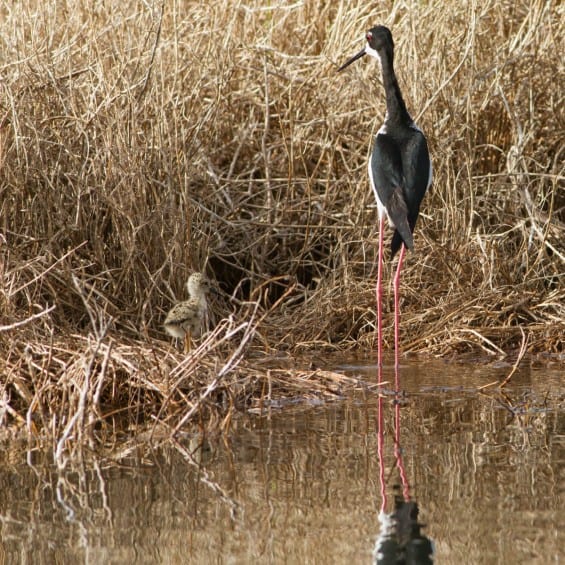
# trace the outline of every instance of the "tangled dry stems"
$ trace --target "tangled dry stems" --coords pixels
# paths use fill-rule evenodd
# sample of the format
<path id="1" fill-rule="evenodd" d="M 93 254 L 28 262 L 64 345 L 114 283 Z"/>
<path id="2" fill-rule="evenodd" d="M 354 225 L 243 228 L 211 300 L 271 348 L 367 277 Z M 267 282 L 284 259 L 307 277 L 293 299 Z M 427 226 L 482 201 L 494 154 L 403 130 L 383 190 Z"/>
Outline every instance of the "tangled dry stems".
<path id="1" fill-rule="evenodd" d="M 335 65 L 360 47 L 363 31 L 378 21 L 391 26 L 396 40 L 396 67 L 407 105 L 430 140 L 435 180 L 416 233 L 416 252 L 407 259 L 403 281 L 402 326 L 404 350 L 444 355 L 483 349 L 494 355 L 519 347 L 523 328 L 530 352 L 562 353 L 564 332 L 565 196 L 563 189 L 563 8 L 557 3 L 525 0 L 462 5 L 432 2 L 415 10 L 401 2 L 376 7 L 360 1 L 341 5 L 313 2 L 265 6 L 259 2 L 207 3 L 108 3 L 96 7 L 80 3 L 71 11 L 33 2 L 2 6 L 0 130 L 1 281 L 2 421 L 24 421 L 54 432 L 61 450 L 66 440 L 98 425 L 109 407 L 145 418 L 153 411 L 173 429 L 183 422 L 224 418 L 228 407 L 261 396 L 265 371 L 255 372 L 245 356 L 251 347 L 265 351 L 370 348 L 375 340 L 374 302 L 376 214 L 365 171 L 371 136 L 383 120 L 384 102 L 377 65 L 364 62 L 337 76 Z M 214 305 L 215 340 L 187 359 L 170 348 L 160 324 L 192 270 L 205 270 L 224 291 Z M 386 322 L 385 342 L 390 343 L 392 330 Z M 280 394 L 290 386 L 282 378 Z"/>

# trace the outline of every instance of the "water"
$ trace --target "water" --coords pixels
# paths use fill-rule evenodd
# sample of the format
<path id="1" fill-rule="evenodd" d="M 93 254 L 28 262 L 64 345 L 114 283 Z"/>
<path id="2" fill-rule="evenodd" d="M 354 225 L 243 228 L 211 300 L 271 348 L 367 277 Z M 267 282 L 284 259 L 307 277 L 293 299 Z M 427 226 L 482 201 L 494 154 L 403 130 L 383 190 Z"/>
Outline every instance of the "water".
<path id="1" fill-rule="evenodd" d="M 397 495 L 400 502 L 418 503 L 422 537 L 435 545 L 434 563 L 558 563 L 564 558 L 563 513 L 565 438 L 562 372 L 556 369 L 526 367 L 515 375 L 505 394 L 477 392 L 476 387 L 501 379 L 510 369 L 505 366 L 463 366 L 429 362 L 401 367 L 402 388 L 407 391 L 398 407 L 387 386 L 380 401 L 372 391 L 323 406 L 298 406 L 235 418 L 228 438 L 209 438 L 200 449 L 195 438 L 184 438 L 178 446 L 151 450 L 150 446 L 129 444 L 130 449 L 88 456 L 59 472 L 52 464 L 47 449 L 24 453 L 12 445 L 0 454 L 0 563 L 369 563 Z M 373 381 L 374 366 L 341 362 L 337 369 Z M 394 449 L 397 430 L 400 449 Z M 385 367 L 385 379 L 394 375 Z M 379 416 L 382 433 L 379 450 Z"/>

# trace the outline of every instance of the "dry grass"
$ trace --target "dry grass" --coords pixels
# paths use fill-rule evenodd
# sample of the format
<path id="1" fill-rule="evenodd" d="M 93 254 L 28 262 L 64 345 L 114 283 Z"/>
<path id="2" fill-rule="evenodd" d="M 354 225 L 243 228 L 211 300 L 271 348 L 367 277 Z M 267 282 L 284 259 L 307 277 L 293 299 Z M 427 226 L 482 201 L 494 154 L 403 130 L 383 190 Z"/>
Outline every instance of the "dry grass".
<path id="1" fill-rule="evenodd" d="M 182 2 L 27 2 L 0 6 L 0 274 L 1 422 L 26 420 L 54 433 L 60 449 L 86 423 L 99 423 L 106 405 L 145 417 L 152 411 L 174 428 L 181 422 L 225 418 L 225 402 L 250 402 L 262 394 L 265 384 L 244 357 L 251 347 L 265 351 L 372 347 L 375 333 L 374 303 L 376 211 L 365 173 L 371 134 L 379 127 L 385 110 L 377 64 L 365 60 L 338 76 L 335 66 L 361 47 L 364 30 L 378 22 L 390 26 L 396 39 L 397 71 L 409 108 L 429 137 L 436 178 L 416 234 L 416 251 L 405 263 L 402 329 L 404 349 L 445 355 L 482 349 L 498 354 L 519 347 L 524 329 L 530 352 L 562 353 L 565 330 L 565 228 L 563 78 L 563 6 L 539 0 L 472 3 L 340 3 Z M 187 359 L 171 350 L 160 324 L 175 297 L 182 298 L 188 273 L 202 268 L 224 291 L 213 307 L 218 330 L 200 353 Z"/>

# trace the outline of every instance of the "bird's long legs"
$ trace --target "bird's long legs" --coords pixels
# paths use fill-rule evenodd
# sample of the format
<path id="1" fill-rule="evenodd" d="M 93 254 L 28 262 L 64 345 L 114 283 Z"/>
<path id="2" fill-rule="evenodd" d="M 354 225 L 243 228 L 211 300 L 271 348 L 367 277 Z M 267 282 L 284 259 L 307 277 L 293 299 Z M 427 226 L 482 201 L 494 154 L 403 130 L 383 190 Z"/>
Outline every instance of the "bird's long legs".
<path id="1" fill-rule="evenodd" d="M 400 352 L 399 333 L 400 312 L 399 309 L 399 298 L 400 276 L 402 266 L 406 248 L 403 244 L 401 248 L 396 271 L 393 282 L 394 286 L 394 336 L 395 358 L 395 380 L 396 390 L 398 390 L 398 382 L 399 356 Z"/>
<path id="2" fill-rule="evenodd" d="M 379 225 L 378 261 L 377 282 L 376 294 L 377 302 L 377 357 L 379 372 L 379 377 L 381 374 L 380 370 L 382 367 L 382 280 L 383 258 L 384 234 L 384 215 L 380 218 Z"/>
<path id="3" fill-rule="evenodd" d="M 384 216 L 380 218 L 379 227 L 379 237 L 377 281 L 376 295 L 377 301 L 377 358 L 379 370 L 382 366 L 382 280 L 384 235 Z M 403 244 L 401 248 L 396 271 L 393 281 L 394 295 L 394 338 L 395 360 L 395 380 L 396 388 L 398 391 L 399 379 L 398 371 L 399 365 L 400 346 L 399 331 L 400 315 L 399 302 L 400 276 L 406 248 Z"/>

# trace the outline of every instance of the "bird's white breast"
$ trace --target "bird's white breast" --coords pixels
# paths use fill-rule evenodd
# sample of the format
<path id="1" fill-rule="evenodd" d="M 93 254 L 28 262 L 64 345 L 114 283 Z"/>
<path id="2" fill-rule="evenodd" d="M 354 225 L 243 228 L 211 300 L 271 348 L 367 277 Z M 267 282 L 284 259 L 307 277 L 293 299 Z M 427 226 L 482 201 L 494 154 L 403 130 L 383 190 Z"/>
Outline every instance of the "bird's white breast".
<path id="1" fill-rule="evenodd" d="M 371 187 L 373 191 L 376 201 L 378 210 L 379 218 L 380 219 L 387 215 L 386 208 L 379 198 L 375 183 L 374 181 L 372 168 L 371 163 L 371 159 L 369 159 L 368 164 L 368 173 Z M 379 132 L 384 129 L 382 127 Z"/>

